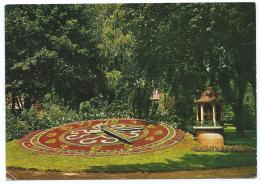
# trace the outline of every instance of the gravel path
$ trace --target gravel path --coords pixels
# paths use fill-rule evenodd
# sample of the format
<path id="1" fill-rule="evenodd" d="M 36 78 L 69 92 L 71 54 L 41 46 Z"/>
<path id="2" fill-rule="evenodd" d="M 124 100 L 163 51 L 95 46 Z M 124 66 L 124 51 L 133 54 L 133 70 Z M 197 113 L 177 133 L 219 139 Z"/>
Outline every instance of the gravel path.
<path id="1" fill-rule="evenodd" d="M 167 172 L 147 173 L 143 173 L 139 172 L 135 173 L 77 173 L 55 172 L 45 172 L 35 171 L 16 169 L 7 169 L 7 180 L 39 180 L 37 179 L 45 180 L 53 180 L 57 179 L 61 180 L 92 179 L 187 179 L 210 178 L 249 178 L 256 177 L 256 166 L 249 166 L 247 167 L 232 168 L 214 169 L 203 170 L 181 171 Z"/>

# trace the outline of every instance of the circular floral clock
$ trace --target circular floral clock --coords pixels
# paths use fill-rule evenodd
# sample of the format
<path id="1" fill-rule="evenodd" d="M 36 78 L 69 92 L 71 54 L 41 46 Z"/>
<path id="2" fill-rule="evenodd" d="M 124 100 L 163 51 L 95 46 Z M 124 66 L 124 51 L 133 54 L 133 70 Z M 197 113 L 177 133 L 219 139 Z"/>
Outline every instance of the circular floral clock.
<path id="1" fill-rule="evenodd" d="M 25 148 L 38 152 L 50 154 L 75 155 L 87 155 L 91 156 L 114 155 L 134 154 L 148 152 L 168 147 L 176 143 L 182 139 L 185 133 L 179 129 L 175 129 L 164 123 L 152 124 L 143 120 L 131 119 L 105 119 L 101 120 L 92 120 L 68 124 L 43 131 L 35 131 L 28 134 L 18 141 Z"/>

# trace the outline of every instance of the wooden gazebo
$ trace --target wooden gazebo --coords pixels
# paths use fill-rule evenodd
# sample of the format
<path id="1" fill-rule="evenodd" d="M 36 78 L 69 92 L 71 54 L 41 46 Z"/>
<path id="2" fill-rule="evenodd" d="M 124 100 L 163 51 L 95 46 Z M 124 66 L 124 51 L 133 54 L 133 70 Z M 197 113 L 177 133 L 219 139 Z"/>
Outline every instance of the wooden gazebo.
<path id="1" fill-rule="evenodd" d="M 222 112 L 220 99 L 216 93 L 214 92 L 212 87 L 208 87 L 201 95 L 200 99 L 196 100 L 195 103 L 197 107 L 196 112 L 196 121 L 197 125 L 199 124 L 202 126 L 207 125 L 205 126 L 213 125 L 214 127 L 221 126 L 222 126 Z M 208 122 L 205 124 L 203 123 Z M 212 122 L 213 124 L 210 123 Z"/>
<path id="2" fill-rule="evenodd" d="M 196 132 L 196 139 L 199 144 L 206 146 L 220 147 L 224 146 L 223 128 L 222 117 L 222 111 L 220 99 L 218 95 L 214 92 L 212 87 L 207 87 L 207 88 L 201 95 L 200 99 L 196 100 L 195 103 L 197 108 L 196 111 L 196 122 L 194 128 Z"/>

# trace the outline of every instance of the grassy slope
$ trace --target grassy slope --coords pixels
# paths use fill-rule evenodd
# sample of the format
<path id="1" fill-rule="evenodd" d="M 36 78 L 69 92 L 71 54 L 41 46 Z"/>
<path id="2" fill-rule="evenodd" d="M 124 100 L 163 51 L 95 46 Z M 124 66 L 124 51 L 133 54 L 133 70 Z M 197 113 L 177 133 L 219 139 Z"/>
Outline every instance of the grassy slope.
<path id="1" fill-rule="evenodd" d="M 198 153 L 200 152 L 192 152 L 191 147 L 196 143 L 188 133 L 184 139 L 179 143 L 170 148 L 150 153 L 130 155 L 98 157 L 76 156 L 67 156 L 47 155 L 39 154 L 22 149 L 16 144 L 16 140 L 7 143 L 7 167 L 11 167 L 31 169 L 46 170 L 68 171 L 79 172 L 87 171 L 88 172 L 131 172 L 160 171 L 183 170 L 230 167 L 244 166 L 256 164 L 256 153 L 230 153 L 208 152 Z M 248 132 L 250 137 L 241 138 L 235 136 L 233 127 L 228 127 L 225 131 L 225 138 L 226 144 L 235 144 L 248 145 L 254 147 L 256 146 L 255 137 L 255 132 Z"/>

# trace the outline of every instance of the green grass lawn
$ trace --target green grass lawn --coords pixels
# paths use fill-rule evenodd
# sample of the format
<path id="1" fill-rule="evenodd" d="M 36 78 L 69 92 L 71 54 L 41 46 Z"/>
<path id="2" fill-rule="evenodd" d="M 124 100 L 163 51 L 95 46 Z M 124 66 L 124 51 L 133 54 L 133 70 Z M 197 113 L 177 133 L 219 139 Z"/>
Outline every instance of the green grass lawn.
<path id="1" fill-rule="evenodd" d="M 191 149 L 196 143 L 190 134 L 186 134 L 184 139 L 182 141 L 171 147 L 166 149 L 148 153 L 128 155 L 116 156 L 88 157 L 90 156 L 69 156 L 49 155 L 39 154 L 23 149 L 16 144 L 17 140 L 12 141 L 7 143 L 7 148 L 6 150 L 7 154 L 6 161 L 7 167 L 30 169 L 35 169 L 44 171 L 49 170 L 73 172 L 153 172 L 166 171 L 189 170 L 197 169 L 220 168 L 234 167 L 256 165 L 256 152 L 246 153 L 233 153 L 211 152 L 193 152 Z M 235 129 L 229 125 L 225 130 L 225 144 L 234 144 L 247 145 L 256 149 L 256 131 L 247 131 L 245 137 L 239 137 L 235 135 Z"/>

